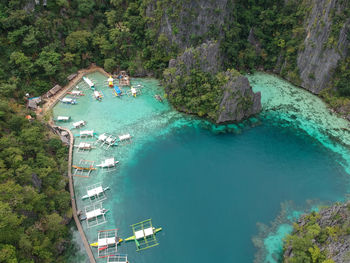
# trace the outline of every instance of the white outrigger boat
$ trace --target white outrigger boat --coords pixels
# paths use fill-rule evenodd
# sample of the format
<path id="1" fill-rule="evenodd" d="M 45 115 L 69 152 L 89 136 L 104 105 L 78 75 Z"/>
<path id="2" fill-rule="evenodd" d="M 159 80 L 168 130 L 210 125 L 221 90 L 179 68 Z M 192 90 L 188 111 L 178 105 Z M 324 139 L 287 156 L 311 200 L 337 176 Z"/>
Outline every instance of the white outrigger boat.
<path id="1" fill-rule="evenodd" d="M 100 164 L 96 165 L 96 167 L 107 168 L 111 168 L 115 167 L 115 165 L 119 163 L 119 161 L 115 161 L 115 158 L 113 157 L 111 158 L 109 158 L 105 160 Z"/>
<path id="2" fill-rule="evenodd" d="M 97 139 L 96 144 L 101 143 L 100 145 L 101 147 L 105 145 L 107 146 L 106 149 L 110 148 L 109 147 L 118 145 L 117 142 L 117 138 L 116 136 L 105 133 L 102 134 L 97 137 Z"/>
<path id="3" fill-rule="evenodd" d="M 80 135 L 78 136 L 83 137 L 93 137 L 95 133 L 94 134 L 94 130 L 83 130 L 85 131 L 80 131 Z"/>
<path id="4" fill-rule="evenodd" d="M 78 128 L 82 127 L 86 125 L 86 122 L 82 120 L 79 121 L 74 123 L 73 124 L 73 128 Z"/>
<path id="5" fill-rule="evenodd" d="M 68 94 L 76 96 L 83 96 L 86 95 L 81 92 L 83 91 L 78 90 L 73 90 L 69 92 L 68 93 Z"/>
<path id="6" fill-rule="evenodd" d="M 93 95 L 95 99 L 101 101 L 103 97 L 102 93 L 96 90 L 94 90 Z"/>
<path id="7" fill-rule="evenodd" d="M 97 197 L 101 194 L 110 189 L 109 186 L 108 186 L 104 188 L 101 187 L 103 186 L 98 186 L 98 187 L 88 190 L 87 189 L 87 194 L 83 196 L 82 197 L 83 200 L 89 198 Z"/>
<path id="8" fill-rule="evenodd" d="M 70 116 L 58 116 L 56 120 L 57 121 L 64 121 L 62 122 L 69 121 L 70 120 Z"/>
<path id="9" fill-rule="evenodd" d="M 77 103 L 76 99 L 68 98 L 65 98 L 61 99 L 61 102 L 67 104 L 71 104 L 72 105 L 77 104 Z"/>
<path id="10" fill-rule="evenodd" d="M 80 219 L 81 221 L 86 220 L 88 220 L 96 218 L 100 216 L 104 216 L 109 210 L 104 208 L 98 208 L 98 209 L 88 212 L 87 211 L 85 216 L 81 216 Z"/>
<path id="11" fill-rule="evenodd" d="M 108 137 L 109 136 L 105 133 L 104 133 L 100 135 L 99 135 L 97 139 L 97 142 L 105 142 Z"/>
<path id="12" fill-rule="evenodd" d="M 93 149 L 92 145 L 88 143 L 84 142 L 80 142 L 79 145 L 75 145 L 73 146 L 78 148 L 78 150 L 89 150 Z"/>
<path id="13" fill-rule="evenodd" d="M 83 80 L 88 84 L 90 88 L 94 90 L 95 88 L 94 89 L 95 84 L 87 77 L 83 77 Z"/>
<path id="14" fill-rule="evenodd" d="M 117 144 L 117 137 L 116 137 L 112 135 L 111 135 L 105 140 L 104 144 L 108 145 L 107 146 L 107 149 L 112 146 L 118 145 Z"/>
<path id="15" fill-rule="evenodd" d="M 118 136 L 120 142 L 121 141 L 131 140 L 132 136 L 129 134 L 126 134 Z"/>

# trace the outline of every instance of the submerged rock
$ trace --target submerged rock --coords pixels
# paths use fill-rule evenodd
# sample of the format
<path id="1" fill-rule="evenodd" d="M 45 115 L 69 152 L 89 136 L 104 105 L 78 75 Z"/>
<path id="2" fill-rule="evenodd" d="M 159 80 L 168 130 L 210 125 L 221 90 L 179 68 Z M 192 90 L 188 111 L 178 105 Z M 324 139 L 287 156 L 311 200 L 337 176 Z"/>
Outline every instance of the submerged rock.
<path id="1" fill-rule="evenodd" d="M 169 68 L 164 71 L 164 84 L 169 101 L 180 111 L 205 117 L 216 123 L 233 122 L 239 121 L 261 111 L 261 97 L 260 93 L 253 93 L 252 88 L 250 87 L 248 79 L 234 69 L 230 69 L 225 72 L 220 71 L 222 68 L 219 50 L 219 46 L 217 42 L 209 42 L 203 44 L 196 48 L 187 49 L 183 54 L 174 59 L 169 62 Z"/>

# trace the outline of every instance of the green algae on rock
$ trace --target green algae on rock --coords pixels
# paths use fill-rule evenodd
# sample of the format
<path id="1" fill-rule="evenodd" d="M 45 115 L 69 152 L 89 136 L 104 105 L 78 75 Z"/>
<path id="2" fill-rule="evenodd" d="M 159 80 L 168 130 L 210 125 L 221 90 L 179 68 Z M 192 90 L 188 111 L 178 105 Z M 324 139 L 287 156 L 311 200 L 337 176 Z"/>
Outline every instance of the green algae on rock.
<path id="1" fill-rule="evenodd" d="M 169 68 L 164 71 L 164 83 L 169 101 L 180 111 L 205 117 L 215 123 L 237 122 L 256 114 L 261 111 L 260 93 L 254 93 L 251 88 L 247 79 L 234 69 L 230 69 L 225 72 L 220 72 L 221 66 L 218 43 L 210 42 L 197 47 L 188 49 L 181 55 L 169 62 Z"/>

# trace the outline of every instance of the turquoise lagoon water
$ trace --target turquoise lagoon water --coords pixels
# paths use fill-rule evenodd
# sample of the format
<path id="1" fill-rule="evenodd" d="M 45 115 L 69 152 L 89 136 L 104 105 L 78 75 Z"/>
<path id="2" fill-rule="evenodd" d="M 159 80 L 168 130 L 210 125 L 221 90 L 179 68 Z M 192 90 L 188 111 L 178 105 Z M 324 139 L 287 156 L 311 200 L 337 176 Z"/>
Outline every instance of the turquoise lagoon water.
<path id="1" fill-rule="evenodd" d="M 106 84 L 106 78 L 97 72 L 88 76 L 97 82 L 104 95 L 102 103 L 92 99 L 90 90 L 86 89 L 86 96 L 78 99 L 78 104 L 73 106 L 58 104 L 54 109 L 54 116 L 69 115 L 74 121 L 87 120 L 86 129 L 93 129 L 99 133 L 108 132 L 116 135 L 130 132 L 134 137 L 132 143 L 118 146 L 107 151 L 97 148 L 86 154 L 74 152 L 74 163 L 78 163 L 80 159 L 94 160 L 97 164 L 106 157 L 115 156 L 121 163 L 116 171 L 104 173 L 99 170 L 92 173 L 90 178 L 74 177 L 78 207 L 82 210 L 89 202 L 80 200 L 80 196 L 84 195 L 86 186 L 99 182 L 110 186 L 104 206 L 111 210 L 107 215 L 107 224 L 88 229 L 83 225 L 90 243 L 96 240 L 98 230 L 118 228 L 122 238 L 132 235 L 130 224 L 152 217 L 155 227 L 163 226 L 163 231 L 156 234 L 160 245 L 145 251 L 136 252 L 134 243 L 120 244 L 119 253 L 128 253 L 130 262 L 211 262 L 215 261 L 234 262 L 277 262 L 281 249 L 281 239 L 291 230 L 290 223 L 292 219 L 320 204 L 344 200 L 349 190 L 348 173 L 349 159 L 347 122 L 330 114 L 323 103 L 315 97 L 273 76 L 259 73 L 249 77 L 254 90 L 262 92 L 263 113 L 238 125 L 216 126 L 176 112 L 165 102 L 161 104 L 153 98 L 153 94 L 163 94 L 156 80 L 137 79 L 132 82 L 144 85 L 143 94 L 136 98 L 126 97 L 116 98 Z M 87 260 L 82 249 L 73 260 L 83 262 Z M 75 232 L 75 240 L 79 241 L 79 235 Z M 71 122 L 63 125 L 70 128 Z M 97 262 L 106 262 L 105 258 Z"/>

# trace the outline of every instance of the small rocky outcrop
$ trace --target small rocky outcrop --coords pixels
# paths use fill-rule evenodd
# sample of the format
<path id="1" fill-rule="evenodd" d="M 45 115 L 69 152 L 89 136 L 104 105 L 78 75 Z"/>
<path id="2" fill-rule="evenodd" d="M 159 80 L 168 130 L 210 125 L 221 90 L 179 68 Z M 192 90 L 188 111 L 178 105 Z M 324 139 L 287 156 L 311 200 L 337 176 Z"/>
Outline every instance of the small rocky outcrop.
<path id="1" fill-rule="evenodd" d="M 219 114 L 216 122 L 221 123 L 235 121 L 240 121 L 260 112 L 261 110 L 261 96 L 260 92 L 253 93 L 252 89 L 247 78 L 242 75 L 237 76 L 236 71 L 229 70 L 224 73 L 227 78 L 227 83 L 221 88 L 224 90 L 220 105 Z"/>
<path id="2" fill-rule="evenodd" d="M 174 59 L 169 62 L 169 67 L 164 73 L 164 79 L 163 83 L 169 100 L 175 108 L 183 112 L 196 115 L 207 118 L 216 123 L 237 122 L 261 111 L 260 93 L 253 93 L 252 88 L 250 87 L 248 79 L 235 70 L 231 69 L 225 72 L 219 71 L 222 69 L 218 43 L 214 42 L 209 42 L 203 44 L 196 48 L 187 49 L 183 54 Z"/>
<path id="3" fill-rule="evenodd" d="M 315 262 L 333 262 L 337 263 L 350 262 L 350 202 L 343 204 L 339 204 L 323 209 L 318 213 L 314 212 L 310 214 L 302 216 L 298 221 L 291 236 L 286 241 L 284 248 L 284 263 L 300 261 L 302 256 L 316 257 L 317 256 L 320 261 L 312 261 Z M 329 261 L 323 261 L 327 259 Z"/>

